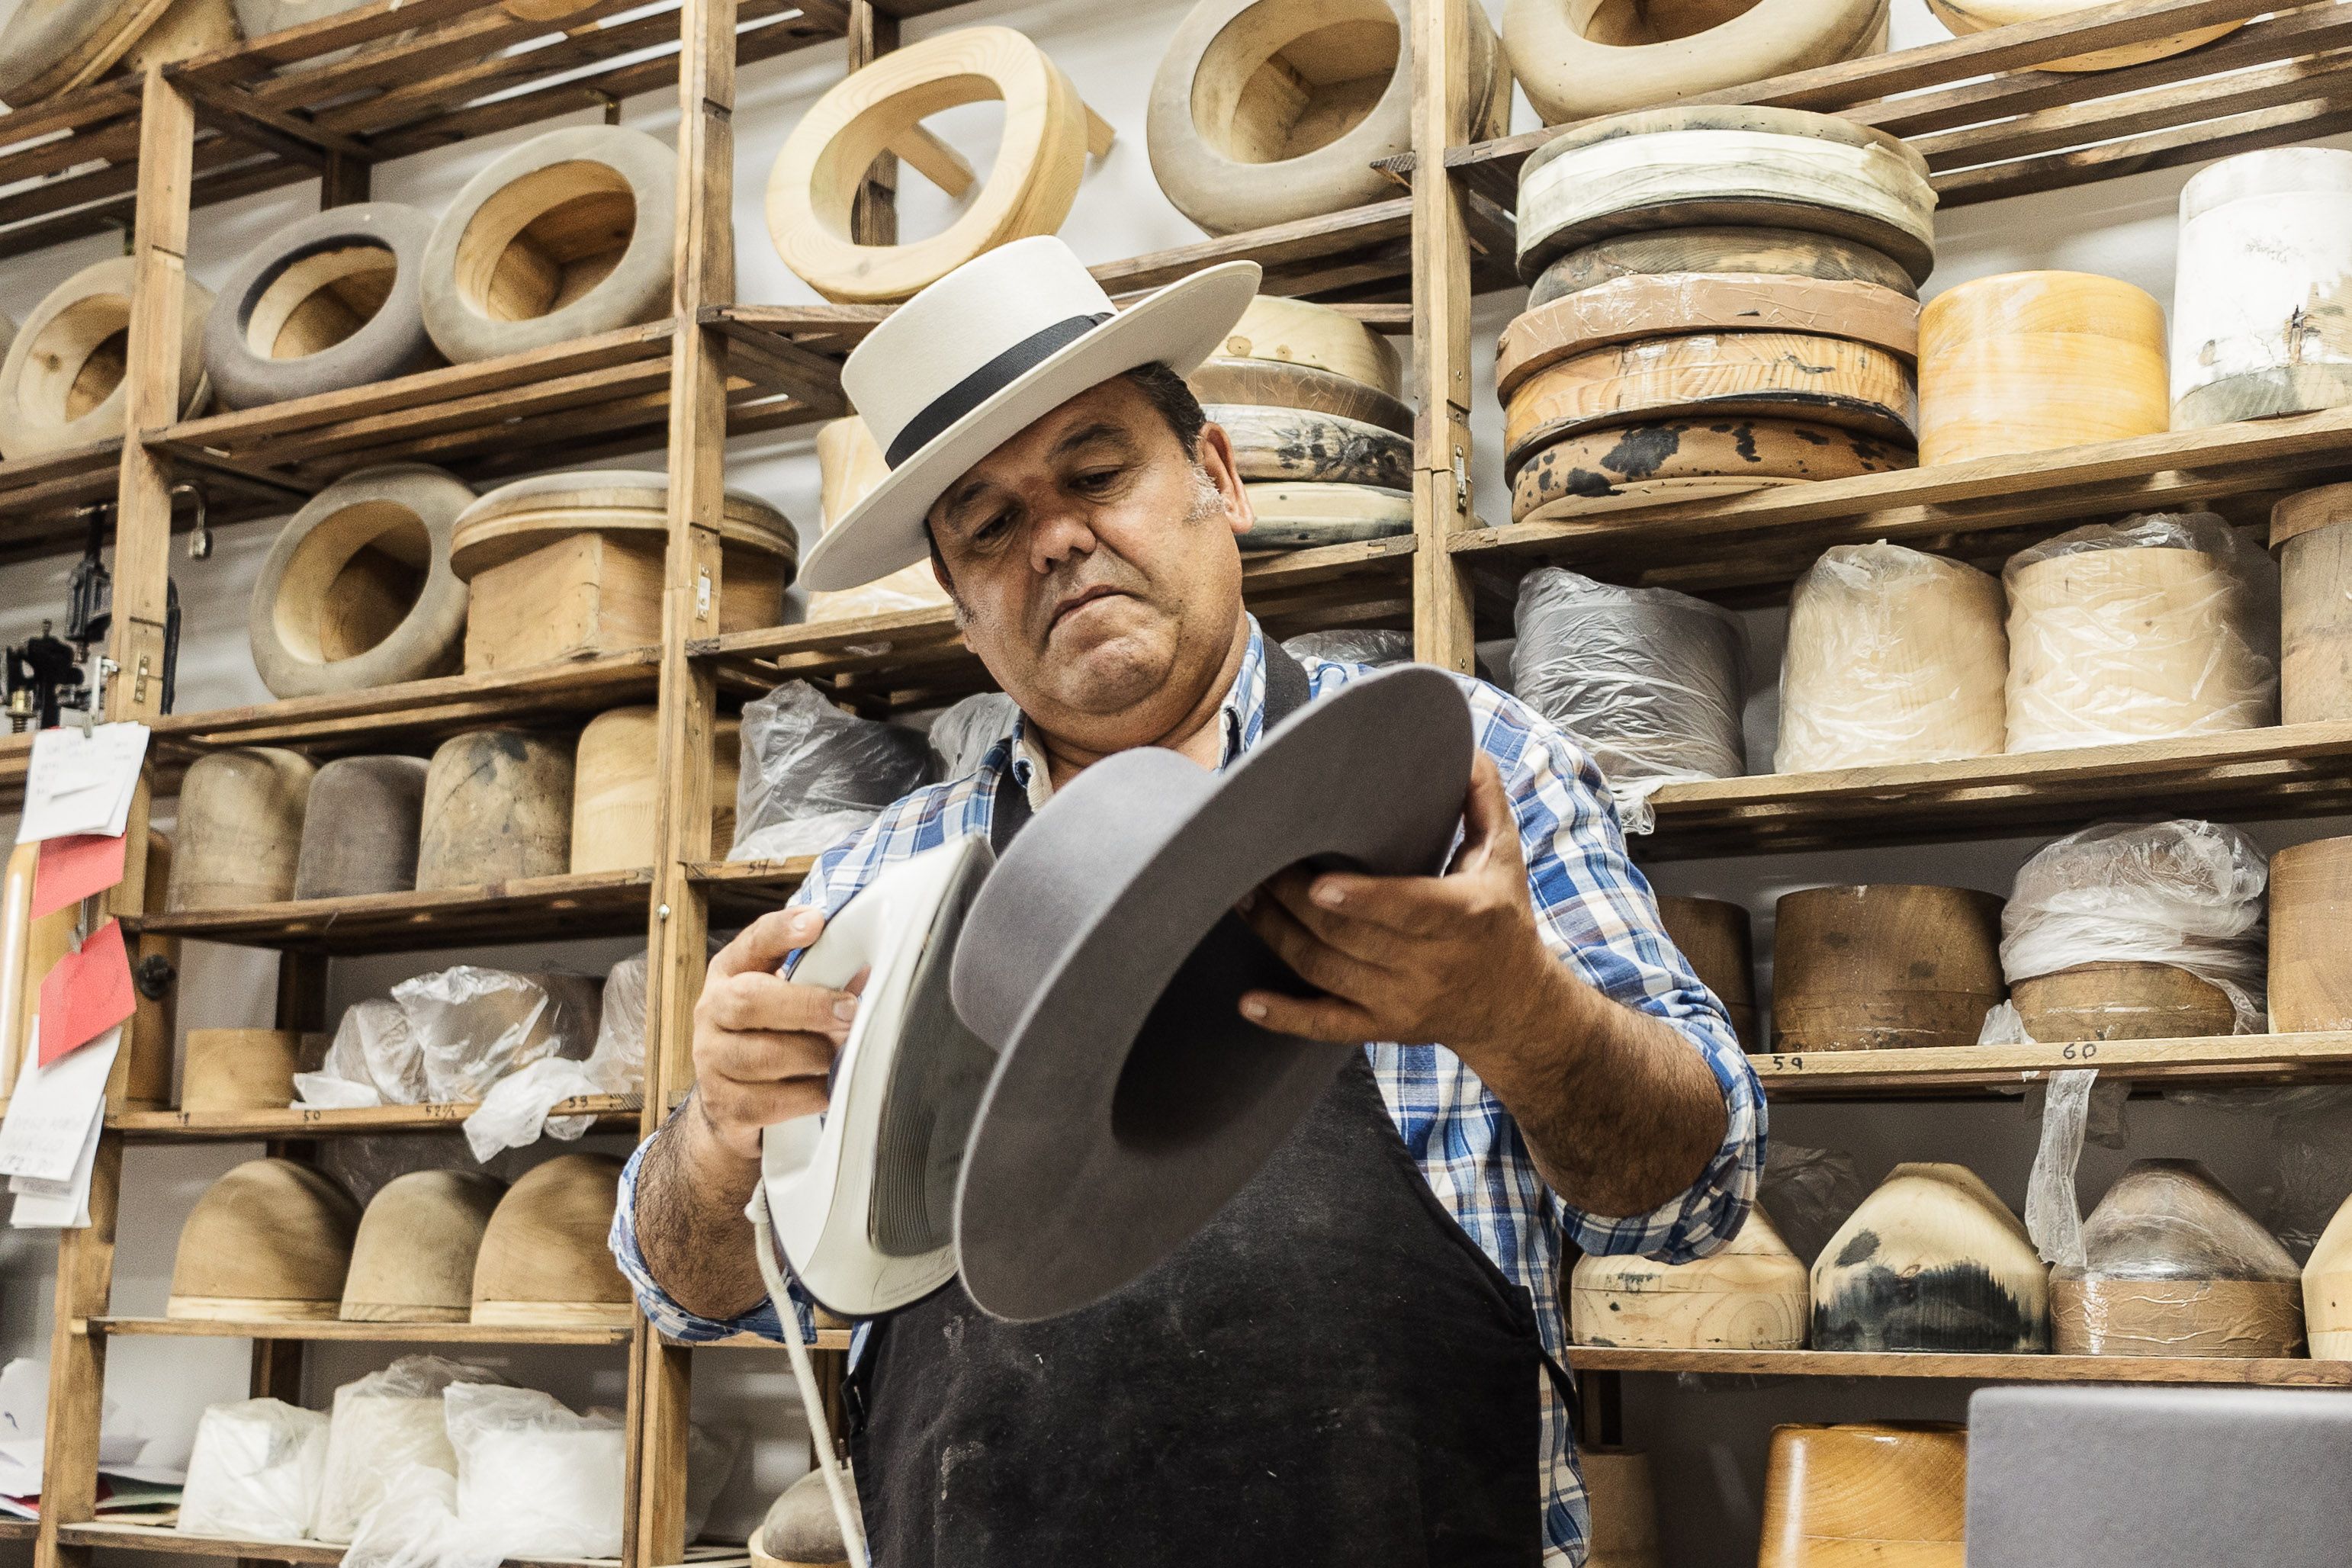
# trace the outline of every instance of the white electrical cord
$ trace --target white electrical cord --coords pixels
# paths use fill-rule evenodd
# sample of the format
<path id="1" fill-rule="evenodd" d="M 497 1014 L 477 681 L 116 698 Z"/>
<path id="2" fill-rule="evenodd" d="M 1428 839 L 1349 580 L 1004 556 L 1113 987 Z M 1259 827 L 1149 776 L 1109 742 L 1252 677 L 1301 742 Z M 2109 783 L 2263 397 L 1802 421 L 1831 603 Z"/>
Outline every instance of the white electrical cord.
<path id="1" fill-rule="evenodd" d="M 799 1334 L 799 1313 L 776 1263 L 777 1251 L 763 1184 L 758 1185 L 745 1212 L 754 1229 L 756 1259 L 763 1282 L 776 1310 L 824 1484 L 853 1568 L 870 1568 L 861 1513 L 846 1487 L 835 1456 L 833 1439 L 816 1384 L 807 1344 Z"/>

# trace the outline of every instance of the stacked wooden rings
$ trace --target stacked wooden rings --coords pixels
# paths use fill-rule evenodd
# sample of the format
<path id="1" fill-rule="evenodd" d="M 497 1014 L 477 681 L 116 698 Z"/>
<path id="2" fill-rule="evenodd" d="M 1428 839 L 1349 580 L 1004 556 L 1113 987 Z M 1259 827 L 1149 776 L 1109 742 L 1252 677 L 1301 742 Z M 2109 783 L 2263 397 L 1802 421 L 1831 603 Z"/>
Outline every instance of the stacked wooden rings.
<path id="1" fill-rule="evenodd" d="M 1916 436 L 1917 284 L 1932 264 L 1932 194 L 1919 156 L 1899 142 L 1840 119 L 1781 110 L 1696 106 L 1641 111 L 1594 122 L 1548 142 L 1522 168 L 1518 210 L 1521 270 L 1535 283 L 1528 309 L 1502 333 L 1497 363 L 1515 521 L 1911 467 Z"/>

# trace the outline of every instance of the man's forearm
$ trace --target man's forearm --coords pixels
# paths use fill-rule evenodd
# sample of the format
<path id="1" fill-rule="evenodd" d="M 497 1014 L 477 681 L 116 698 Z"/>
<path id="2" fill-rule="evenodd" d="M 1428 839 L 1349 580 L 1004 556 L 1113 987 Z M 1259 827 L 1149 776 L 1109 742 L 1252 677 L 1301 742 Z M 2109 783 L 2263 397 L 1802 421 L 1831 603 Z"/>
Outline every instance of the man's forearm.
<path id="1" fill-rule="evenodd" d="M 724 1321 L 743 1315 L 763 1300 L 764 1289 L 754 1253 L 755 1235 L 743 1211 L 758 1181 L 759 1166 L 728 1151 L 711 1132 L 698 1101 L 689 1100 L 653 1142 L 640 1165 L 634 1201 L 637 1246 L 650 1272 L 676 1304 L 698 1316 Z"/>
<path id="2" fill-rule="evenodd" d="M 1509 1110 L 1547 1183 L 1566 1201 L 1591 1214 L 1618 1216 L 1646 1213 L 1681 1194 L 1698 1180 L 1726 1135 L 1727 1113 L 1720 1087 L 1692 1043 L 1669 1024 L 1612 1001 L 1556 964 L 1509 1044 L 1481 1051 L 1468 1062 Z"/>

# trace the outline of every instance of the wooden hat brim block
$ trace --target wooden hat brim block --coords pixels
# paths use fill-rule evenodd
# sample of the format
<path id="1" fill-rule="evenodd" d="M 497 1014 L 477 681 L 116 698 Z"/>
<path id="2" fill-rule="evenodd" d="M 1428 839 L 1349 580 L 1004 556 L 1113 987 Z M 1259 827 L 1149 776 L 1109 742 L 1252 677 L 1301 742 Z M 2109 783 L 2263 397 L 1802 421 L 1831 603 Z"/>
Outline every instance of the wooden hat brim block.
<path id="1" fill-rule="evenodd" d="M 1842 1426 L 1780 1426 L 1773 1431 L 1767 1466 L 1760 1568 L 1963 1568 L 1966 1498 L 1966 1435 L 1960 1427 L 1940 1423 L 1874 1423 Z"/>
<path id="2" fill-rule="evenodd" d="M 1800 1349 L 1805 1343 L 1810 1309 L 1809 1272 L 1759 1209 L 1752 1209 L 1740 1233 L 1720 1251 L 1688 1264 L 1672 1265 L 1643 1258 L 1587 1255 L 1571 1272 L 1569 1298 L 1572 1336 L 1578 1343 L 1631 1348 Z"/>
<path id="3" fill-rule="evenodd" d="M 1804 889 L 1783 896 L 1775 908 L 1773 1016 L 1776 1050 L 1883 1049 L 1975 1045 L 1986 1013 L 2007 994 L 2000 960 L 2001 899 L 1981 890 L 1922 885 L 1878 884 Z"/>
<path id="4" fill-rule="evenodd" d="M 1707 419 L 1694 416 L 1614 426 L 1560 437 L 1538 449 L 1513 479 L 1512 504 L 1514 521 L 1585 515 L 1610 510 L 1908 468 L 1916 465 L 1909 445 L 1887 442 L 1832 426 L 1761 417 Z"/>
<path id="5" fill-rule="evenodd" d="M 1405 395 L 1401 358 L 1389 340 L 1362 322 L 1328 307 L 1284 296 L 1261 293 L 1252 300 L 1240 321 L 1220 345 L 1217 357 L 1304 365 L 1353 380 L 1400 401 Z"/>
<path id="6" fill-rule="evenodd" d="M 2040 1041 L 2112 1040 L 2208 1037 L 2234 1033 L 2236 1009 L 2231 996 L 2218 986 L 2184 969 L 2163 963 L 2105 962 L 2083 964 L 2011 983 L 2011 997 L 2030 1038 Z"/>

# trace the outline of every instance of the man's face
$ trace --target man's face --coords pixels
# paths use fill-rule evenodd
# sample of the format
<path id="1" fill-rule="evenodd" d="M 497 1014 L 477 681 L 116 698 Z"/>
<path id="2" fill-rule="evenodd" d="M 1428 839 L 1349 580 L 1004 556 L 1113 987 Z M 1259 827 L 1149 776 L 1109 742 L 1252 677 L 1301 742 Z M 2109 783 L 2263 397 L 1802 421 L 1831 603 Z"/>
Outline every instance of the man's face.
<path id="1" fill-rule="evenodd" d="M 1232 647 L 1239 608 L 1238 535 L 1252 519 L 1225 436 L 1213 425 L 1203 432 L 1197 462 L 1185 452 L 1167 421 L 1133 383 L 1118 377 L 1084 392 L 1030 426 L 950 485 L 927 517 L 971 647 L 1010 695 L 1051 732 L 1100 752 L 1157 740 L 1192 701 L 1194 679 L 1213 678 Z"/>

